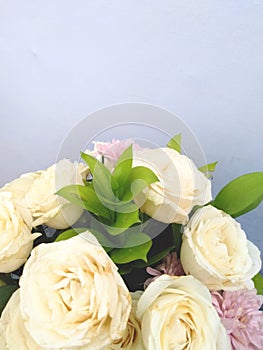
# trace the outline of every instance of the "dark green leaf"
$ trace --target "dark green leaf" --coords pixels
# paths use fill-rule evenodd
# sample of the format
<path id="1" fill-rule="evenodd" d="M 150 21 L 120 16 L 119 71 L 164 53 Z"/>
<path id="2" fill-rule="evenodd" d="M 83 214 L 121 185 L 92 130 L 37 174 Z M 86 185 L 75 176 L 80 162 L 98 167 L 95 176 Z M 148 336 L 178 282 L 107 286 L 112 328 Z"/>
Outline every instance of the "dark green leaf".
<path id="1" fill-rule="evenodd" d="M 254 275 L 253 281 L 258 294 L 263 295 L 263 277 L 259 272 L 255 277 Z"/>
<path id="2" fill-rule="evenodd" d="M 181 143 L 182 135 L 181 133 L 176 135 L 172 138 L 171 138 L 167 145 L 167 147 L 168 147 L 175 150 L 180 153 L 181 153 Z"/>
<path id="3" fill-rule="evenodd" d="M 180 253 L 182 242 L 182 235 L 181 228 L 182 230 L 182 225 L 176 224 L 172 224 L 172 228 L 173 246 L 175 247 L 175 251 L 176 251 L 178 257 L 180 257 Z"/>
<path id="4" fill-rule="evenodd" d="M 14 285 L 5 285 L 0 287 L 0 314 L 1 314 L 7 303 L 11 296 L 14 292 L 14 291 L 18 289 L 18 286 Z"/>
<path id="5" fill-rule="evenodd" d="M 218 194 L 215 199 L 212 203 L 215 207 L 222 210 L 227 213 L 233 217 L 237 217 L 246 213 L 252 210 L 258 206 L 262 202 L 263 198 L 263 172 L 255 172 L 243 175 L 233 180 L 224 187 Z"/>

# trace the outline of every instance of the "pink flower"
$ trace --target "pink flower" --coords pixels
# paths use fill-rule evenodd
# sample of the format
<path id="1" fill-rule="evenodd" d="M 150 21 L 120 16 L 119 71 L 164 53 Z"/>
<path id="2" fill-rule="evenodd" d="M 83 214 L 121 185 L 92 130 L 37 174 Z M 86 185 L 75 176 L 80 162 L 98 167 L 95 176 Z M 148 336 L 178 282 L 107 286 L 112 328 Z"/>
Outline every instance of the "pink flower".
<path id="1" fill-rule="evenodd" d="M 159 265 L 155 268 L 149 267 L 146 268 L 147 273 L 153 276 L 145 281 L 144 286 L 145 288 L 152 282 L 157 278 L 162 275 L 165 274 L 172 276 L 180 276 L 185 275 L 184 271 L 181 264 L 180 259 L 177 258 L 177 256 L 176 252 L 171 252 L 173 253 L 170 253 L 163 259 L 163 263 Z"/>
<path id="2" fill-rule="evenodd" d="M 117 161 L 125 149 L 126 149 L 131 145 L 133 145 L 133 150 L 137 151 L 143 149 L 131 139 L 123 140 L 117 140 L 113 139 L 112 142 L 94 142 L 94 151 L 90 152 L 93 156 L 97 157 L 98 156 L 103 156 L 106 160 L 108 164 L 106 164 L 109 168 L 113 168 L 115 165 Z"/>
<path id="3" fill-rule="evenodd" d="M 212 292 L 213 304 L 217 311 L 220 318 L 230 337 L 233 350 L 263 350 L 263 313 L 259 309 L 262 304 L 262 296 L 258 296 L 256 290 L 245 290 L 217 292 Z"/>

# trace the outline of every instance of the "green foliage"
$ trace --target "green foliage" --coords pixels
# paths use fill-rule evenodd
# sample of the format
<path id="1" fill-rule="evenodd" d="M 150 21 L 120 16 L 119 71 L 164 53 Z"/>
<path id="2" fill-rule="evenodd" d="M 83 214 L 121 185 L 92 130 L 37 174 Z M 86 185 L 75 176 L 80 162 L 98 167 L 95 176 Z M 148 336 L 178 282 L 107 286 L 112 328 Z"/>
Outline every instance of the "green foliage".
<path id="1" fill-rule="evenodd" d="M 218 194 L 215 199 L 212 203 L 215 207 L 224 211 L 233 217 L 237 217 L 246 213 L 252 210 L 258 206 L 262 202 L 263 198 L 263 172 L 253 172 L 241 176 L 233 180 L 224 187 Z"/>
<path id="2" fill-rule="evenodd" d="M 172 137 L 168 143 L 167 142 L 167 147 L 168 147 L 175 150 L 180 153 L 181 153 L 181 144 L 182 134 L 180 134 L 182 133 L 178 134 Z"/>
<path id="3" fill-rule="evenodd" d="M 146 261 L 148 253 L 152 244 L 151 239 L 143 233 L 139 232 L 140 226 L 136 233 L 129 230 L 141 224 L 141 220 L 138 206 L 134 203 L 134 198 L 145 188 L 158 180 L 157 176 L 148 168 L 142 166 L 132 167 L 132 146 L 129 146 L 122 154 L 117 162 L 113 173 L 102 163 L 92 156 L 84 153 L 81 154 L 83 159 L 88 165 L 92 174 L 92 182 L 84 181 L 84 185 L 73 185 L 67 186 L 58 191 L 57 194 L 88 211 L 93 216 L 94 220 L 91 220 L 90 227 L 85 229 L 95 229 L 94 234 L 106 250 L 109 251 L 114 262 L 121 263 L 125 263 L 140 259 Z M 65 232 L 56 239 L 58 240 L 67 239 L 77 234 L 76 229 Z M 112 249 L 112 247 L 118 247 L 118 249 Z M 94 224 L 96 220 L 99 224 Z"/>
<path id="4" fill-rule="evenodd" d="M 124 247 L 120 248 L 114 249 L 110 252 L 110 256 L 113 261 L 118 264 L 125 264 L 130 262 L 136 260 L 140 259 L 147 262 L 147 255 L 152 245 L 152 242 L 150 238 L 147 234 L 140 232 L 134 233 L 136 232 L 131 232 L 127 235 L 127 239 L 124 245 Z"/>
<path id="5" fill-rule="evenodd" d="M 208 178 L 212 178 L 212 177 L 211 173 L 215 171 L 216 167 L 217 163 L 218 164 L 217 160 L 216 162 L 210 163 L 200 167 L 197 169 L 200 171 Z"/>
<path id="6" fill-rule="evenodd" d="M 79 233 L 87 231 L 86 230 L 86 228 L 72 228 L 74 229 L 70 229 L 63 232 L 57 237 L 55 241 L 57 242 L 60 241 L 66 240 L 78 235 Z"/>
<path id="7" fill-rule="evenodd" d="M 0 287 L 0 316 L 8 301 L 16 289 L 18 289 L 18 286 L 14 285 L 5 285 Z"/>
<path id="8" fill-rule="evenodd" d="M 254 275 L 253 281 L 258 294 L 263 295 L 263 277 L 259 272 L 255 277 Z"/>

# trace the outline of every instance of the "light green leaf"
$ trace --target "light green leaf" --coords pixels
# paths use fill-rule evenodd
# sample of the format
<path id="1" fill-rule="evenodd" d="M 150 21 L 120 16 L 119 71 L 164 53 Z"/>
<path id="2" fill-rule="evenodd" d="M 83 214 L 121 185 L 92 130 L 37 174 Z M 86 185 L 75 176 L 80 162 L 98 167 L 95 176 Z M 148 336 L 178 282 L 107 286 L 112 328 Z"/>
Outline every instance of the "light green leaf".
<path id="1" fill-rule="evenodd" d="M 118 182 L 125 183 L 124 177 L 125 179 L 126 177 L 126 181 L 132 167 L 132 157 L 133 159 L 132 145 L 130 145 L 121 155 L 117 162 L 115 166 L 114 173 L 113 173 L 116 178 L 118 179 Z"/>
<path id="2" fill-rule="evenodd" d="M 116 220 L 114 224 L 112 224 L 116 227 L 128 228 L 133 225 L 141 222 L 139 218 L 139 212 L 137 209 L 136 211 L 127 213 L 116 212 Z"/>
<path id="3" fill-rule="evenodd" d="M 0 316 L 7 303 L 10 298 L 15 291 L 16 290 L 18 289 L 18 286 L 14 285 L 5 285 L 0 287 Z"/>
<path id="4" fill-rule="evenodd" d="M 133 198 L 141 192 L 144 188 L 153 183 L 159 181 L 158 177 L 155 175 L 153 171 L 146 167 L 142 166 L 139 166 L 132 168 L 127 182 L 127 186 L 130 190 L 130 192 L 127 191 L 126 196 L 128 193 L 128 198 L 130 195 L 132 199 Z"/>
<path id="5" fill-rule="evenodd" d="M 216 166 L 218 163 L 218 161 L 211 163 L 205 165 L 198 168 L 198 170 L 205 174 L 207 173 L 214 172 L 216 168 Z"/>
<path id="6" fill-rule="evenodd" d="M 255 277 L 254 275 L 253 281 L 258 294 L 263 295 L 263 277 L 259 272 Z"/>
<path id="7" fill-rule="evenodd" d="M 127 241 L 125 243 L 126 248 L 121 248 L 112 250 L 110 254 L 111 258 L 115 263 L 119 264 L 123 264 L 128 263 L 132 261 L 140 259 L 146 262 L 147 262 L 147 255 L 152 245 L 152 242 L 149 236 L 143 233 L 140 232 L 132 234 L 129 234 Z"/>
<path id="8" fill-rule="evenodd" d="M 58 236 L 55 241 L 57 242 L 60 241 L 66 240 L 78 235 L 80 233 L 87 231 L 87 228 L 72 228 L 74 229 L 70 229 L 65 231 Z"/>
<path id="9" fill-rule="evenodd" d="M 222 210 L 227 213 L 233 217 L 237 217 L 246 213 L 252 210 L 258 206 L 262 202 L 263 198 L 263 172 L 255 172 L 243 175 L 233 180 L 224 187 L 218 194 L 215 199 L 211 204 L 217 208 Z"/>
<path id="10" fill-rule="evenodd" d="M 180 134 L 182 133 L 178 134 L 171 138 L 167 145 L 167 147 L 168 147 L 177 151 L 177 152 L 181 153 L 181 144 L 182 134 Z"/>
<path id="11" fill-rule="evenodd" d="M 103 204 L 98 197 L 92 186 L 70 185 L 65 187 L 64 187 L 57 192 L 57 194 L 67 199 L 71 202 L 91 212 L 98 216 L 102 217 L 107 220 L 111 222 L 112 215 L 111 211 L 105 206 Z"/>
<path id="12" fill-rule="evenodd" d="M 94 187 L 94 189 L 98 197 L 106 198 L 111 200 L 114 201 L 115 197 L 113 192 L 112 189 L 112 177 L 111 173 L 108 168 L 94 157 L 85 153 L 81 153 L 81 155 L 83 159 L 89 166 L 91 170 L 93 178 L 92 182 Z"/>

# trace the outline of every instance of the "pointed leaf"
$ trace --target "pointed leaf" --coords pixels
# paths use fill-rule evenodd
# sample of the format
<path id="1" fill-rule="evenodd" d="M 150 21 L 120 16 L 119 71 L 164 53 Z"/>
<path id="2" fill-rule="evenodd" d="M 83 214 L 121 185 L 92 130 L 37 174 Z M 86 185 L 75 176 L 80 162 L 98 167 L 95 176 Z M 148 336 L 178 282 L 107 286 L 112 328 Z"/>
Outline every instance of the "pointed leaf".
<path id="1" fill-rule="evenodd" d="M 212 203 L 215 207 L 224 211 L 233 217 L 237 217 L 246 213 L 252 210 L 258 206 L 262 202 L 263 198 L 263 172 L 255 172 L 253 173 L 245 174 L 233 180 L 224 187 L 218 194 L 215 199 Z"/>
<path id="2" fill-rule="evenodd" d="M 263 295 L 263 277 L 259 272 L 255 277 L 254 275 L 253 281 L 258 294 Z"/>
<path id="3" fill-rule="evenodd" d="M 131 145 L 125 150 L 124 150 L 117 162 L 115 166 L 114 173 L 114 174 L 117 178 L 121 178 L 123 174 L 128 173 L 129 173 L 131 168 L 132 168 L 132 157 L 133 159 L 132 145 Z"/>
<path id="4" fill-rule="evenodd" d="M 218 163 L 218 161 L 212 163 L 210 163 L 200 167 L 197 169 L 203 173 L 205 173 L 214 172 L 216 168 L 216 166 Z"/>
<path id="5" fill-rule="evenodd" d="M 178 134 L 171 138 L 167 145 L 167 147 L 168 147 L 177 151 L 177 152 L 181 153 L 181 144 L 182 134 L 180 134 L 182 133 Z"/>
<path id="6" fill-rule="evenodd" d="M 152 245 L 152 242 L 149 236 L 141 232 L 136 233 L 138 234 L 129 234 L 127 241 L 125 243 L 126 248 L 124 248 L 114 249 L 110 254 L 111 258 L 115 263 L 119 264 L 123 264 L 128 263 L 132 261 L 140 259 L 146 262 L 147 262 L 147 255 Z"/>

